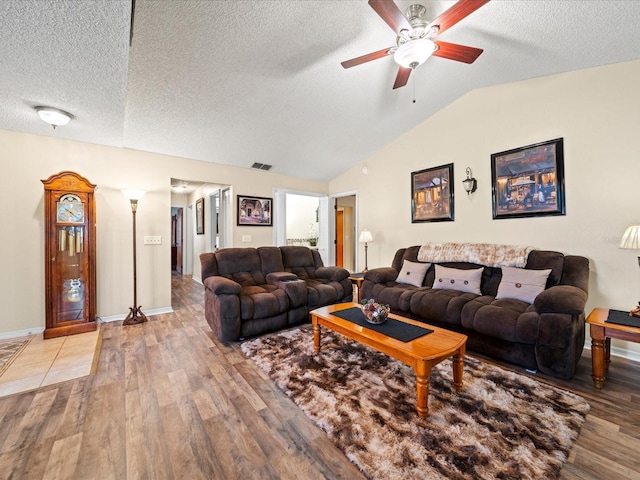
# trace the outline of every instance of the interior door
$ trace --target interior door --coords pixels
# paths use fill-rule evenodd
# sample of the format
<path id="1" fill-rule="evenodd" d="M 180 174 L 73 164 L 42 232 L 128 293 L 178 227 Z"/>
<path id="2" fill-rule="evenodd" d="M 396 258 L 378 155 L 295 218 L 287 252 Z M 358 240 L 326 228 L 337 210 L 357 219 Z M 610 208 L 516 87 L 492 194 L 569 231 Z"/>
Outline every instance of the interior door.
<path id="1" fill-rule="evenodd" d="M 337 210 L 336 213 L 336 266 L 340 267 L 344 267 L 344 210 Z"/>
<path id="2" fill-rule="evenodd" d="M 176 261 L 176 265 L 175 269 L 179 274 L 183 274 L 183 255 L 182 251 L 183 239 L 183 209 L 181 208 L 176 212 L 175 229 L 175 239 Z"/>

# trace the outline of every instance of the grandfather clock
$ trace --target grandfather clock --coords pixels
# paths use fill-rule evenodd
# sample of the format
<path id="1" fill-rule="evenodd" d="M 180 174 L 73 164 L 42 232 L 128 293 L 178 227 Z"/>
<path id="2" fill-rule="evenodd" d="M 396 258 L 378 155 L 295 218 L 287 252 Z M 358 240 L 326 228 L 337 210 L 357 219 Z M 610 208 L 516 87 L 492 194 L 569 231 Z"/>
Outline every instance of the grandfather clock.
<path id="1" fill-rule="evenodd" d="M 44 333 L 45 339 L 86 332 L 96 330 L 96 221 L 94 197 L 95 185 L 75 172 L 63 171 L 42 181 L 44 185 L 45 227 L 45 261 L 46 327 Z"/>

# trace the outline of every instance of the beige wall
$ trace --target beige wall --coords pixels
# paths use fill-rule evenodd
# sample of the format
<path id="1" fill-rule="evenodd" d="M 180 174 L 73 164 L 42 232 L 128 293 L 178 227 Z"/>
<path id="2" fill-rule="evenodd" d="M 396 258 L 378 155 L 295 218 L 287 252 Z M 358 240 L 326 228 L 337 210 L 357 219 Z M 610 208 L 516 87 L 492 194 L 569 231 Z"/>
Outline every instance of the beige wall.
<path id="1" fill-rule="evenodd" d="M 640 205 L 637 188 L 640 183 L 640 155 L 638 145 L 638 129 L 640 125 L 640 95 L 638 88 L 640 60 L 486 88 L 471 92 L 367 159 L 369 175 L 363 175 L 361 163 L 330 182 L 330 192 L 358 189 L 359 224 L 371 230 L 376 241 L 369 246 L 368 267 L 389 266 L 397 248 L 433 241 L 464 241 L 530 245 L 589 257 L 591 270 L 588 311 L 597 306 L 629 310 L 640 298 L 640 271 L 636 259 L 640 251 L 622 250 L 616 247 L 627 225 L 640 222 Z M 551 139 L 564 137 L 565 158 L 566 216 L 492 220 L 490 154 Z M 410 213 L 410 172 L 454 162 L 455 194 L 455 222 L 412 224 Z M 478 192 L 468 197 L 461 186 L 466 166 L 470 167 L 478 181 Z M 617 346 L 636 348 L 623 342 L 616 342 Z M 385 195 L 380 195 L 380 185 L 386 185 Z M 407 110 L 417 105 L 406 104 Z"/>
<path id="2" fill-rule="evenodd" d="M 232 185 L 237 193 L 272 197 L 273 188 L 301 188 L 307 191 L 327 193 L 327 183 L 305 180 L 272 173 L 224 166 L 167 156 L 0 130 L 0 158 L 3 186 L 0 190 L 0 199 L 4 209 L 2 232 L 4 243 L 0 256 L 3 272 L 0 276 L 0 297 L 3 307 L 0 319 L 0 335 L 40 329 L 45 325 L 44 292 L 44 216 L 42 179 L 63 170 L 75 171 L 97 185 L 97 279 L 98 287 L 97 310 L 100 317 L 124 316 L 132 303 L 132 216 L 128 200 L 120 192 L 121 188 L 133 187 L 146 189 L 148 193 L 139 203 L 137 216 L 138 252 L 138 302 L 145 312 L 170 308 L 170 247 L 171 205 L 170 178 L 187 178 L 205 182 Z M 253 241 L 242 246 L 272 245 L 272 229 L 263 227 L 243 227 L 239 232 L 234 222 L 232 242 L 239 245 L 241 234 L 252 234 Z M 162 235 L 162 246 L 146 246 L 142 244 L 143 235 Z"/>

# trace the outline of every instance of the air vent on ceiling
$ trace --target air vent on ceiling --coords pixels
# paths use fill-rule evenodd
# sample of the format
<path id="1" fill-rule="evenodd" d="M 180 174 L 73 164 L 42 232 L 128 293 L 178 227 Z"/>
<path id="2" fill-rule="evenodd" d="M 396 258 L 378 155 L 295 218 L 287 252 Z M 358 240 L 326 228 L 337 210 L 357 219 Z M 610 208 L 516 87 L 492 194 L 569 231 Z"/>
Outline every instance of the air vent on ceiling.
<path id="1" fill-rule="evenodd" d="M 272 167 L 272 165 L 264 164 L 256 162 L 256 163 L 253 164 L 251 168 L 263 170 L 270 170 Z"/>

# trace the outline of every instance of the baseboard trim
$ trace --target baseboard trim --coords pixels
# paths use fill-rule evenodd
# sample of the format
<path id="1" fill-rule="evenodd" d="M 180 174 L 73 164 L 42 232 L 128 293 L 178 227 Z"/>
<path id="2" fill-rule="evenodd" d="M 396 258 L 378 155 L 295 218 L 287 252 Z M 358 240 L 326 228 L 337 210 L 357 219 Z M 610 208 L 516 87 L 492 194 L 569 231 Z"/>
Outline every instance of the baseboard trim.
<path id="1" fill-rule="evenodd" d="M 144 308 L 142 311 L 147 317 L 162 314 L 173 313 L 174 309 L 170 306 L 153 309 L 145 310 Z M 109 316 L 102 316 L 97 319 L 99 322 L 103 322 L 105 323 L 119 321 L 125 319 L 128 313 L 111 315 Z"/>
<path id="2" fill-rule="evenodd" d="M 636 362 L 640 362 L 640 352 L 633 350 L 628 349 L 614 346 L 611 346 L 611 356 L 624 358 Z M 584 345 L 586 350 L 591 350 L 590 342 L 586 342 L 588 343 Z"/>
<path id="3" fill-rule="evenodd" d="M 35 327 L 26 329 L 7 332 L 0 333 L 0 340 L 9 339 L 39 334 L 43 333 L 45 328 L 43 326 L 39 327 Z"/>

